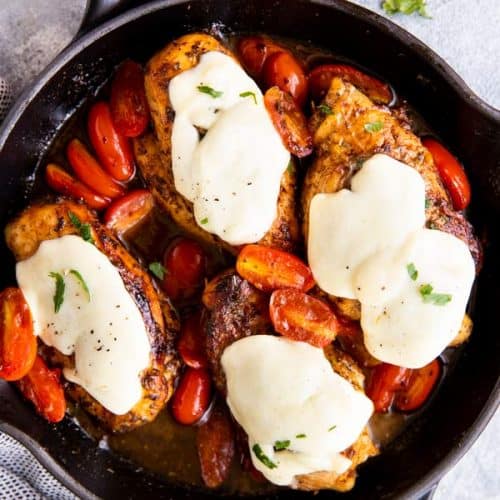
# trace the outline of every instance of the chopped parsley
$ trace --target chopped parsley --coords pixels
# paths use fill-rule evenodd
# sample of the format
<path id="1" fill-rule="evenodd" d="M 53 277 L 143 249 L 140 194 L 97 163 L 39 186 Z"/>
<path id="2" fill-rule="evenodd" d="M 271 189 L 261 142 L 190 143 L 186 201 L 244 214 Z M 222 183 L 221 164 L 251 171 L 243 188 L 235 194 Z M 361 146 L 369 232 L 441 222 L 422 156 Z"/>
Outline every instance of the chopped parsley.
<path id="1" fill-rule="evenodd" d="M 406 267 L 406 268 L 411 279 L 411 280 L 415 281 L 418 277 L 418 271 L 415 266 L 414 263 L 409 263 Z"/>
<path id="2" fill-rule="evenodd" d="M 56 289 L 53 297 L 54 309 L 54 313 L 58 313 L 62 305 L 64 300 L 65 284 L 63 276 L 59 273 L 55 272 L 50 272 L 48 277 L 54 278 L 56 283 Z"/>
<path id="3" fill-rule="evenodd" d="M 77 215 L 70 211 L 69 210 L 68 215 L 71 222 L 75 228 L 79 231 L 80 235 L 84 241 L 94 244 L 94 240 L 92 236 L 90 224 L 81 222 Z"/>
<path id="4" fill-rule="evenodd" d="M 209 95 L 213 98 L 217 98 L 222 96 L 224 92 L 215 90 L 211 87 L 206 85 L 201 84 L 196 88 L 200 91 L 198 92 L 204 93 Z"/>
<path id="5" fill-rule="evenodd" d="M 257 458 L 258 459 L 267 467 L 271 469 L 277 468 L 277 465 L 268 458 L 263 452 L 259 444 L 253 444 L 255 445 L 251 448 Z"/>
<path id="6" fill-rule="evenodd" d="M 382 122 L 378 121 L 374 122 L 370 122 L 365 124 L 364 127 L 365 131 L 372 133 L 377 132 L 381 130 L 383 125 Z"/>
<path id="7" fill-rule="evenodd" d="M 317 108 L 319 111 L 325 115 L 329 115 L 333 114 L 333 112 L 329 105 L 323 104 L 322 104 L 317 107 Z"/>
<path id="8" fill-rule="evenodd" d="M 287 167 L 287 172 L 291 174 L 294 174 L 295 170 L 295 166 L 294 165 L 293 160 L 290 160 Z"/>
<path id="9" fill-rule="evenodd" d="M 430 18 L 426 10 L 426 0 L 384 0 L 382 3 L 382 7 L 386 13 L 391 14 L 401 13 L 407 15 L 414 14 L 412 13 L 416 12 L 421 16 L 426 18 Z"/>
<path id="10" fill-rule="evenodd" d="M 203 225 L 206 225 L 208 222 L 208 218 L 206 217 L 204 218 L 199 222 Z"/>
<path id="11" fill-rule="evenodd" d="M 425 207 L 426 209 L 430 207 L 431 206 L 431 202 L 427 197 L 425 200 Z"/>
<path id="12" fill-rule="evenodd" d="M 333 430 L 338 426 L 336 425 L 332 425 L 328 430 L 328 432 L 332 431 Z"/>
<path id="13" fill-rule="evenodd" d="M 306 438 L 306 434 L 302 433 L 301 434 L 297 434 L 295 437 L 298 439 Z"/>
<path id="14" fill-rule="evenodd" d="M 290 440 L 284 440 L 282 441 L 275 441 L 274 445 L 274 449 L 275 451 L 279 451 L 286 450 L 290 445 Z"/>
<path id="15" fill-rule="evenodd" d="M 432 285 L 428 284 L 424 284 L 419 287 L 419 292 L 422 297 L 424 303 L 431 303 L 435 305 L 442 306 L 448 304 L 452 299 L 452 294 L 434 293 Z"/>
<path id="16" fill-rule="evenodd" d="M 257 106 L 257 100 L 256 95 L 254 92 L 250 91 L 246 91 L 241 93 L 240 92 L 239 96 L 244 98 L 247 97 L 252 97 L 254 101 L 254 102 Z"/>
<path id="17" fill-rule="evenodd" d="M 87 297 L 87 299 L 90 303 L 91 298 L 89 289 L 84 279 L 78 270 L 72 269 L 68 272 L 72 275 L 75 276 L 75 277 L 85 292 Z"/>
<path id="18" fill-rule="evenodd" d="M 163 280 L 167 271 L 163 265 L 159 262 L 151 262 L 148 267 L 149 269 L 158 279 Z"/>

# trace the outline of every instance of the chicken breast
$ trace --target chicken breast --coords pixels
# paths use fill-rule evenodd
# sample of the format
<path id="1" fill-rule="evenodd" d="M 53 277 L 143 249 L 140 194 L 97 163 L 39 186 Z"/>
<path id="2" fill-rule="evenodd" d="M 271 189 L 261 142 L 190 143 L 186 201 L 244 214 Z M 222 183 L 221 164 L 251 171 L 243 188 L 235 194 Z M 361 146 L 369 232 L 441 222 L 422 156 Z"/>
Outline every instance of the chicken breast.
<path id="1" fill-rule="evenodd" d="M 60 199 L 53 203 L 36 204 L 29 207 L 6 226 L 5 233 L 6 241 L 17 261 L 27 259 L 35 253 L 41 242 L 71 234 L 80 234 L 68 217 L 69 212 L 74 213 L 83 224 L 89 224 L 96 247 L 107 256 L 113 265 L 117 268 L 127 290 L 132 297 L 142 315 L 151 346 L 150 363 L 149 367 L 141 373 L 141 384 L 143 388 L 143 394 L 139 402 L 125 415 L 115 415 L 107 410 L 81 387 L 69 382 L 65 382 L 66 394 L 103 424 L 111 432 L 121 432 L 130 430 L 153 420 L 171 397 L 180 363 L 175 353 L 174 344 L 179 328 L 176 312 L 165 297 L 155 288 L 149 276 L 117 240 L 110 231 L 100 224 L 95 215 L 83 205 L 64 199 Z M 72 357 L 66 356 L 50 348 L 42 350 L 52 365 L 71 367 L 73 363 Z"/>

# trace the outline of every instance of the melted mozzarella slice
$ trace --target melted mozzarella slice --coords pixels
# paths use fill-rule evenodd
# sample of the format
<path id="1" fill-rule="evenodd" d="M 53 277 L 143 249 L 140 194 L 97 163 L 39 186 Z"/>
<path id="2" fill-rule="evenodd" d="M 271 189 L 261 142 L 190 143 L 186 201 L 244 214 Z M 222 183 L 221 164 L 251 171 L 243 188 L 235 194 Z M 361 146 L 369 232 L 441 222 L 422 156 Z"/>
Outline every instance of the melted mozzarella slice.
<path id="1" fill-rule="evenodd" d="M 172 133 L 172 165 L 176 189 L 194 204 L 194 212 L 197 223 L 206 230 L 233 245 L 255 242 L 263 237 L 276 217 L 281 178 L 287 167 L 290 157 L 264 106 L 259 88 L 234 59 L 219 52 L 210 52 L 201 56 L 198 65 L 174 77 L 169 85 L 169 96 L 175 115 Z"/>
<path id="2" fill-rule="evenodd" d="M 350 465 L 350 461 L 339 453 L 347 448 L 357 440 L 373 411 L 373 404 L 362 392 L 357 390 L 347 381 L 333 371 L 322 350 L 305 343 L 268 335 L 255 335 L 240 340 L 227 347 L 222 356 L 222 365 L 226 375 L 228 392 L 227 401 L 233 415 L 249 436 L 249 445 L 253 464 L 271 482 L 281 485 L 293 485 L 295 476 L 321 470 L 343 473 Z M 277 467 L 271 468 L 260 460 L 253 449 L 256 444 Z M 274 451 L 276 441 L 291 441 L 285 451 Z"/>
<path id="3" fill-rule="evenodd" d="M 42 242 L 33 256 L 16 264 L 17 281 L 30 308 L 33 319 L 35 332 L 47 345 L 52 346 L 65 355 L 74 355 L 74 369 L 64 369 L 64 378 L 81 386 L 108 410 L 119 415 L 127 413 L 141 398 L 143 389 L 140 380 L 140 374 L 150 363 L 150 345 L 142 316 L 131 296 L 127 291 L 117 269 L 111 263 L 108 258 L 93 245 L 74 235 L 68 235 L 60 238 Z M 63 277 L 65 285 L 62 304 L 59 311 L 55 313 L 54 300 L 56 289 L 55 280 L 49 275 L 55 271 Z M 70 270 L 76 270 L 84 280 L 90 293 L 90 299 L 78 277 Z"/>

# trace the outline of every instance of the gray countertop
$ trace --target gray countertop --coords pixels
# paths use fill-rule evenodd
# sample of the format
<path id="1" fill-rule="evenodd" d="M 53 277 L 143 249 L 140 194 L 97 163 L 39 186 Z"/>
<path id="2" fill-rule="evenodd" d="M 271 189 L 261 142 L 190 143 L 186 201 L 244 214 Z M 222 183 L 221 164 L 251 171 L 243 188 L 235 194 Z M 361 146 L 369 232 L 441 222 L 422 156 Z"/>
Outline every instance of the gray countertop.
<path id="1" fill-rule="evenodd" d="M 428 0 L 428 10 L 433 19 L 425 19 L 415 15 L 411 16 L 396 15 L 391 19 L 401 25 L 421 39 L 448 61 L 476 93 L 494 107 L 500 108 L 500 0 Z M 85 0 L 18 0 L 11 2 L 0 0 L 0 77 L 6 78 L 16 96 L 71 39 L 78 27 L 85 7 Z M 468 500 L 473 499 L 500 499 L 500 415 L 498 411 L 485 431 L 467 454 L 442 480 L 435 494 L 436 499 Z M 380 0 L 355 0 L 359 4 L 381 13 Z M 4 464 L 0 460 L 0 487 L 2 483 L 1 476 Z M 5 498 L 5 491 L 0 490 L 0 498 Z"/>

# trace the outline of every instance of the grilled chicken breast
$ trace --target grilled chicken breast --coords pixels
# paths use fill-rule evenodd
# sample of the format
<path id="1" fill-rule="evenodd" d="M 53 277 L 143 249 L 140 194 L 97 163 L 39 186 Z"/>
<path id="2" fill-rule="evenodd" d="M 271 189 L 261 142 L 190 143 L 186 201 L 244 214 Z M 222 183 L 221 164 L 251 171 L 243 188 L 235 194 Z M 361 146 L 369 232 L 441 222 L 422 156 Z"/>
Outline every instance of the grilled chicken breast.
<path id="1" fill-rule="evenodd" d="M 101 225 L 93 213 L 83 205 L 62 198 L 54 203 L 33 205 L 24 210 L 20 215 L 7 225 L 5 232 L 6 241 L 17 261 L 27 259 L 35 253 L 41 242 L 71 234 L 80 234 L 70 220 L 68 214 L 72 212 L 85 224 L 89 224 L 96 247 L 108 257 L 111 262 L 118 270 L 126 288 L 132 297 L 142 315 L 151 346 L 150 365 L 141 375 L 141 382 L 143 389 L 142 399 L 125 415 L 116 415 L 108 411 L 81 387 L 65 381 L 65 389 L 67 395 L 101 422 L 109 430 L 115 432 L 127 431 L 153 420 L 172 395 L 179 364 L 174 348 L 174 343 L 179 327 L 175 311 L 165 297 L 155 289 L 150 278 L 137 262 L 105 227 Z M 42 350 L 51 364 L 62 366 L 72 366 L 72 357 L 63 355 L 52 348 Z"/>

